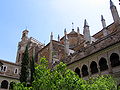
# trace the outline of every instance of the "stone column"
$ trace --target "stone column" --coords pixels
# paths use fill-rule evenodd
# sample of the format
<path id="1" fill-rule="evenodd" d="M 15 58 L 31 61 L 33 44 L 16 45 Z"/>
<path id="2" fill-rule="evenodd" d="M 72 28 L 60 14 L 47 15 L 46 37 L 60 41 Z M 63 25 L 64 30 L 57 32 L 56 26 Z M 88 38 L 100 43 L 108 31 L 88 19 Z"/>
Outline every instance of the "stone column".
<path id="1" fill-rule="evenodd" d="M 113 73 L 112 70 L 110 59 L 108 53 L 107 54 L 107 63 L 109 71 L 109 74 L 112 74 Z"/>
<path id="2" fill-rule="evenodd" d="M 101 73 L 99 63 L 98 56 L 97 59 L 97 67 L 99 75 L 101 75 Z"/>
<path id="3" fill-rule="evenodd" d="M 88 72 L 89 74 L 88 76 L 90 79 L 91 75 L 90 64 L 89 60 L 88 62 Z"/>

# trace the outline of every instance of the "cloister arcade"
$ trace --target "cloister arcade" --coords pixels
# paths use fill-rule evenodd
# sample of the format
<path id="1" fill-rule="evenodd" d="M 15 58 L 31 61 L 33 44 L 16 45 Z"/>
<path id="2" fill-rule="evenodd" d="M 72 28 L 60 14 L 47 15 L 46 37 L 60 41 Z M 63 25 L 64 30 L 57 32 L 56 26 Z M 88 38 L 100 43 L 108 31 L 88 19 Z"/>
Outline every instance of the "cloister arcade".
<path id="1" fill-rule="evenodd" d="M 89 77 L 95 74 L 101 74 L 101 72 L 108 71 L 109 73 L 113 72 L 112 69 L 113 69 L 120 66 L 120 57 L 118 53 L 111 53 L 110 57 L 109 57 L 107 61 L 107 58 L 103 57 L 101 57 L 98 61 L 94 61 L 94 60 L 89 63 L 84 64 L 80 67 L 76 67 L 74 71 L 80 76 L 78 77 L 84 77 L 82 78 L 87 77 Z"/>

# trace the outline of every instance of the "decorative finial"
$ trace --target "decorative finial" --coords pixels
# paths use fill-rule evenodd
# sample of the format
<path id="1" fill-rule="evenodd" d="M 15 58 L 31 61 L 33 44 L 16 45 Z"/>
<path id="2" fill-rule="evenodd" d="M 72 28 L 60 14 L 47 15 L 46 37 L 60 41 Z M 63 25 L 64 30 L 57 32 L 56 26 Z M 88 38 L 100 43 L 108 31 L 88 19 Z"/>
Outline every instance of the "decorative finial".
<path id="1" fill-rule="evenodd" d="M 64 34 L 66 35 L 67 34 L 66 27 L 64 30 Z"/>
<path id="2" fill-rule="evenodd" d="M 58 41 L 60 41 L 60 37 L 58 33 Z"/>
<path id="3" fill-rule="evenodd" d="M 84 21 L 84 27 L 89 27 L 89 26 L 86 19 Z"/>
<path id="4" fill-rule="evenodd" d="M 74 32 L 74 23 L 72 21 L 72 29 Z"/>
<path id="5" fill-rule="evenodd" d="M 103 28 L 105 28 L 106 27 L 106 23 L 104 18 L 102 14 L 101 16 L 101 20 Z"/>
<path id="6" fill-rule="evenodd" d="M 53 32 L 51 32 L 51 40 L 53 40 Z"/>
<path id="7" fill-rule="evenodd" d="M 79 33 L 79 27 L 77 27 L 77 33 Z"/>
<path id="8" fill-rule="evenodd" d="M 113 4 L 112 0 L 110 0 L 110 7 L 114 6 L 114 2 Z"/>
<path id="9" fill-rule="evenodd" d="M 101 21 L 105 20 L 103 17 L 103 15 L 101 15 Z"/>

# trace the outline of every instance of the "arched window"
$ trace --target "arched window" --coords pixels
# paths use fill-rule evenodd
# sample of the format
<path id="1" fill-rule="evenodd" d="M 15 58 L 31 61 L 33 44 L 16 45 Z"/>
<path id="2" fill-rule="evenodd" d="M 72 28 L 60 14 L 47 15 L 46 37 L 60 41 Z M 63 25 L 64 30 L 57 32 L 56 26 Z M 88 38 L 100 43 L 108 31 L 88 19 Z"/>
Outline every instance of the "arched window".
<path id="1" fill-rule="evenodd" d="M 79 75 L 77 76 L 81 77 L 80 73 L 80 69 L 77 67 L 75 70 L 75 72 Z"/>
<path id="2" fill-rule="evenodd" d="M 14 73 L 14 74 L 18 74 L 18 68 L 15 68 Z"/>
<path id="3" fill-rule="evenodd" d="M 107 62 L 105 58 L 101 58 L 99 61 L 100 71 L 103 71 L 108 69 L 108 67 Z"/>
<path id="4" fill-rule="evenodd" d="M 90 65 L 91 70 L 91 74 L 94 74 L 98 72 L 97 63 L 94 61 L 92 61 Z"/>
<path id="5" fill-rule="evenodd" d="M 117 53 L 112 53 L 110 57 L 111 65 L 113 67 L 119 66 L 120 65 L 119 56 Z"/>
<path id="6" fill-rule="evenodd" d="M 7 70 L 7 66 L 6 65 L 2 65 L 1 70 L 1 71 L 6 72 Z"/>
<path id="7" fill-rule="evenodd" d="M 85 65 L 83 65 L 82 68 L 82 76 L 85 77 L 83 76 L 88 76 L 89 75 L 88 71 L 88 67 Z"/>
<path id="8" fill-rule="evenodd" d="M 8 87 L 8 81 L 7 80 L 3 80 L 1 83 L 1 88 L 7 89 Z"/>

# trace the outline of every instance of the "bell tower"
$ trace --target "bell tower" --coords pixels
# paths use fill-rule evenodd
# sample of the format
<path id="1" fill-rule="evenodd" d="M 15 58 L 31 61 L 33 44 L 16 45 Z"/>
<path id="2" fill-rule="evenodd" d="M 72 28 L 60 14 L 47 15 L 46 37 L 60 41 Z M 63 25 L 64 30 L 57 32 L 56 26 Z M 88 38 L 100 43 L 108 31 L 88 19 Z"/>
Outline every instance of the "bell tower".
<path id="1" fill-rule="evenodd" d="M 23 54 L 25 50 L 26 46 L 28 43 L 28 33 L 29 31 L 28 30 L 24 30 L 22 33 L 22 37 L 20 42 L 18 44 L 18 48 L 17 52 L 16 63 L 20 64 L 21 62 L 21 60 L 23 56 Z"/>

